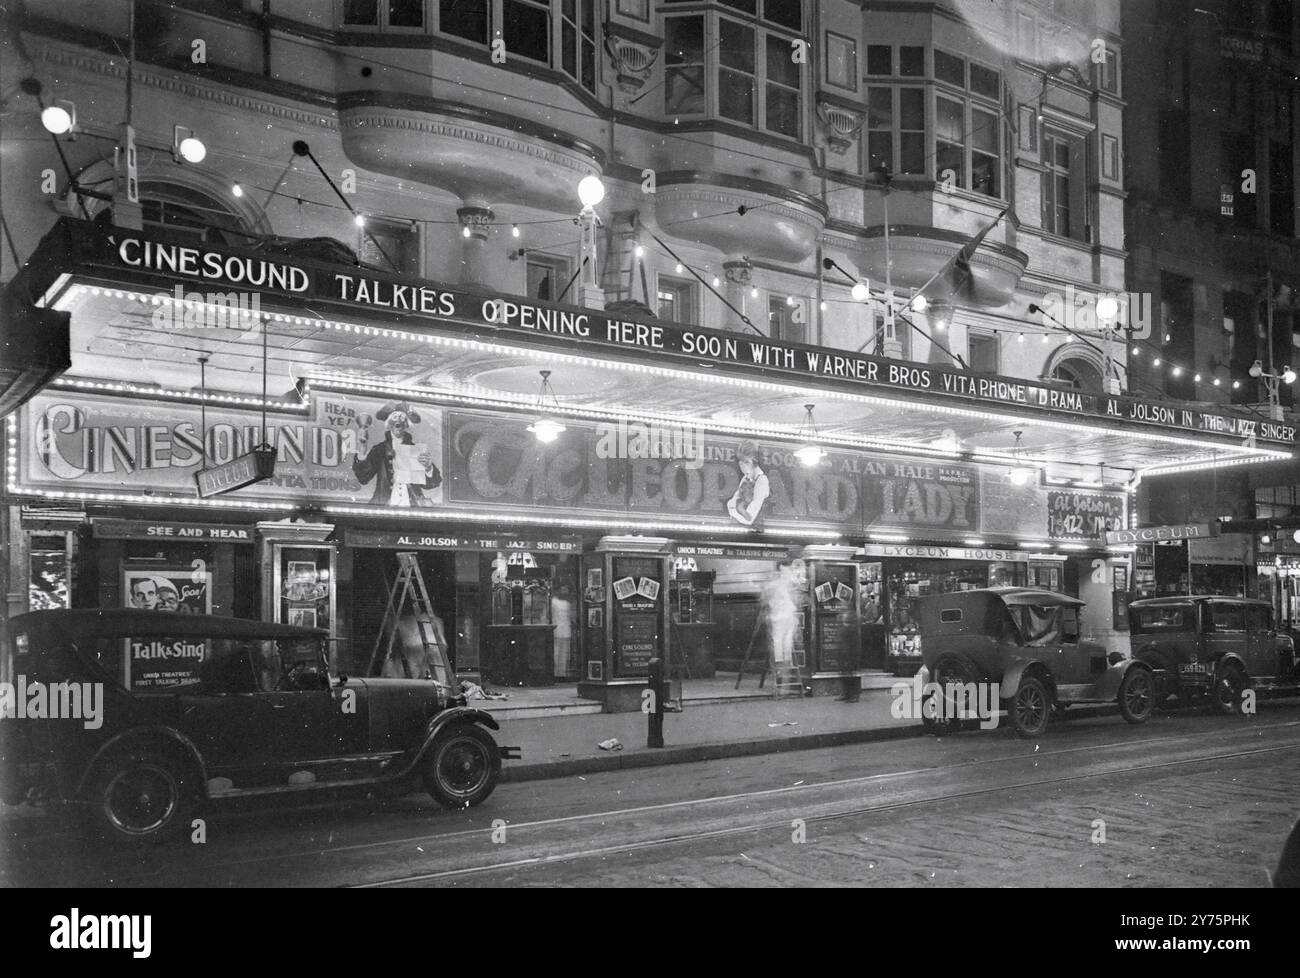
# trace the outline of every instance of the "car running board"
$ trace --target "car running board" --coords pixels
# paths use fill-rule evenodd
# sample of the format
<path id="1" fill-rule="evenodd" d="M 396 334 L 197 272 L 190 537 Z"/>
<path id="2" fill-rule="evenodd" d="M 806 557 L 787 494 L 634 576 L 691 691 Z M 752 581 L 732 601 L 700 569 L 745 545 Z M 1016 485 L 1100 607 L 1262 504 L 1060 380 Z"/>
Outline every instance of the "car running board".
<path id="1" fill-rule="evenodd" d="M 515 746 L 500 746 L 499 749 L 501 759 L 506 760 L 516 760 L 521 759 L 521 747 Z"/>

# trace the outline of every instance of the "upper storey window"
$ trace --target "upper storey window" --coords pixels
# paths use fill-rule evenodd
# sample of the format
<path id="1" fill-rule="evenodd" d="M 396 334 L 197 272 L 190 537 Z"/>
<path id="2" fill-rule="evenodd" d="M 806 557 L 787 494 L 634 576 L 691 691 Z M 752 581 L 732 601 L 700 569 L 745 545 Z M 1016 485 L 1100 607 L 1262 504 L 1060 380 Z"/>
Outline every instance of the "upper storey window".
<path id="1" fill-rule="evenodd" d="M 503 42 L 507 65 L 514 58 L 559 69 L 589 91 L 595 92 L 597 75 L 596 0 L 342 0 L 342 23 L 345 28 L 396 32 L 430 32 L 488 47 L 498 40 Z"/>
<path id="2" fill-rule="evenodd" d="M 872 171 L 883 167 L 896 174 L 927 175 L 939 182 L 996 198 L 1001 197 L 1004 159 L 1000 73 L 995 69 L 941 49 L 915 46 L 867 45 L 867 166 Z M 932 78 L 931 86 L 912 80 Z"/>
<path id="3" fill-rule="evenodd" d="M 671 117 L 693 116 L 717 118 L 791 139 L 799 139 L 803 131 L 805 72 L 810 53 L 804 36 L 805 10 L 797 0 L 719 0 L 710 4 L 693 0 L 663 0 L 665 45 L 664 112 Z"/>

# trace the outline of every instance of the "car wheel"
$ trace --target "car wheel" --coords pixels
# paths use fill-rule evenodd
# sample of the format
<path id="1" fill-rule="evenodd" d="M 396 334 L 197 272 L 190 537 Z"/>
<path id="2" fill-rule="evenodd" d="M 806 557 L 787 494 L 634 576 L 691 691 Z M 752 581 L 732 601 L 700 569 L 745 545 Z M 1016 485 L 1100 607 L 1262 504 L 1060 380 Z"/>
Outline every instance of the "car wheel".
<path id="1" fill-rule="evenodd" d="M 476 805 L 485 800 L 494 790 L 500 774 L 500 751 L 494 739 L 480 727 L 462 722 L 440 733 L 426 754 L 422 771 L 425 788 L 436 801 L 449 808 L 464 808 Z"/>
<path id="2" fill-rule="evenodd" d="M 923 696 L 921 703 L 921 714 L 922 724 L 926 731 L 936 736 L 944 736 L 957 733 L 965 726 L 964 720 L 958 717 L 950 702 L 946 702 L 946 696 L 931 706 L 931 701 L 935 698 L 933 693 L 928 693 Z M 949 683 L 959 683 L 964 684 L 971 681 L 965 668 L 957 662 L 941 662 L 936 664 L 930 681 L 942 689 Z M 935 709 L 935 716 L 930 715 L 930 709 Z"/>
<path id="3" fill-rule="evenodd" d="M 1155 692 L 1153 675 L 1146 669 L 1141 667 L 1130 667 L 1121 681 L 1117 697 L 1120 713 L 1126 721 L 1132 724 L 1141 724 L 1148 720 L 1155 707 Z"/>
<path id="4" fill-rule="evenodd" d="M 1013 728 L 1019 736 L 1028 738 L 1040 736 L 1046 731 L 1051 713 L 1051 699 L 1046 686 L 1040 679 L 1032 676 L 1022 678 L 1016 692 L 1010 699 L 1007 709 Z"/>
<path id="5" fill-rule="evenodd" d="M 1226 715 L 1239 715 L 1243 713 L 1243 693 L 1246 687 L 1246 679 L 1242 670 L 1237 665 L 1229 665 L 1222 670 L 1215 679 L 1212 691 L 1212 699 L 1217 710 Z"/>
<path id="6" fill-rule="evenodd" d="M 128 845 L 159 841 L 177 836 L 188 827 L 196 807 L 196 796 L 184 766 L 162 752 L 139 751 L 108 760 L 94 781 L 94 787 L 88 798 L 91 829 L 98 835 L 114 843 Z"/>

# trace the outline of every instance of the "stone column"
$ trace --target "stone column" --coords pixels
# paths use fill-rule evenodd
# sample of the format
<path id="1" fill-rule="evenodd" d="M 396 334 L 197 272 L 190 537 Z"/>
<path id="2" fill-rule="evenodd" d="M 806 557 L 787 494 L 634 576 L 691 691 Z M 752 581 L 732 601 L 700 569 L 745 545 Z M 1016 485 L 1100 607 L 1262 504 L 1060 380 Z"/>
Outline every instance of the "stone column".
<path id="1" fill-rule="evenodd" d="M 456 211 L 461 226 L 462 254 L 460 284 L 492 289 L 488 265 L 487 246 L 491 226 L 496 216 L 484 200 L 465 200 L 464 205 Z"/>
<path id="2" fill-rule="evenodd" d="M 570 301 L 588 308 L 603 310 L 605 305 L 604 290 L 600 287 L 598 273 L 597 233 L 597 218 L 594 208 L 585 206 L 579 214 L 580 234 L 580 255 L 579 259 L 582 264 L 576 285 L 572 293 L 573 297 Z"/>
<path id="3" fill-rule="evenodd" d="M 752 266 L 747 257 L 728 258 L 723 265 L 725 276 L 724 297 L 737 310 L 746 310 L 746 295 L 751 286 L 752 274 Z M 731 331 L 744 332 L 749 330 L 736 311 L 724 307 L 723 328 Z M 761 322 L 756 322 L 755 326 L 762 330 Z M 747 312 L 751 321 L 756 317 Z"/>

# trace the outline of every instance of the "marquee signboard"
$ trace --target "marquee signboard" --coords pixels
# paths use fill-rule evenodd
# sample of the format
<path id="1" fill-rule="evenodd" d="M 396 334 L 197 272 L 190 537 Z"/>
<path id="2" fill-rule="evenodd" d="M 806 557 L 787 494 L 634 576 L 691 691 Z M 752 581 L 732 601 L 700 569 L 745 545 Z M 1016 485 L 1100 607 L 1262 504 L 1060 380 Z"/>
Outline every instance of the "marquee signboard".
<path id="1" fill-rule="evenodd" d="M 698 454 L 680 458 L 607 458 L 596 425 L 572 422 L 554 443 L 541 444 L 527 431 L 528 417 L 449 409 L 432 403 L 392 402 L 367 394 L 313 390 L 308 411 L 268 411 L 264 430 L 257 409 L 208 405 L 205 444 L 200 405 L 56 389 L 43 392 L 17 414 L 10 485 L 14 492 L 156 503 L 195 496 L 195 477 L 205 457 L 211 467 L 237 465 L 255 443 L 268 442 L 277 452 L 274 475 L 226 493 L 225 500 L 346 507 L 379 514 L 415 509 L 453 514 L 499 514 L 503 522 L 518 513 L 555 517 L 618 516 L 737 528 L 737 502 L 747 495 L 765 527 L 790 531 L 825 530 L 851 535 L 879 531 L 955 540 L 983 534 L 1038 541 L 1053 539 L 1099 540 L 1102 533 L 1124 527 L 1128 497 L 1121 491 L 1051 489 L 1010 483 L 1003 467 L 834 448 L 817 468 L 800 465 L 793 443 L 768 440 L 757 442 L 758 473 L 748 484 L 739 463 L 740 439 L 705 434 Z M 463 535 L 425 529 L 366 537 L 367 545 L 461 548 Z"/>
<path id="2" fill-rule="evenodd" d="M 310 306 L 312 318 L 335 316 L 364 323 L 399 318 L 403 330 L 427 330 L 556 347 L 590 355 L 636 355 L 676 366 L 697 367 L 702 363 L 723 372 L 779 376 L 876 396 L 906 395 L 988 409 L 1034 410 L 1061 418 L 1120 427 L 1132 424 L 1189 432 L 1252 446 L 1260 442 L 1290 447 L 1298 434 L 1292 424 L 1130 397 L 1092 394 L 1014 378 L 972 375 L 959 370 L 830 350 L 753 335 L 608 316 L 597 310 L 560 306 L 474 292 L 357 269 L 169 241 L 138 230 L 113 229 L 106 237 L 82 222 L 65 219 L 45 240 L 33 261 L 49 267 L 48 280 L 71 264 L 92 278 L 172 291 L 177 282 L 208 290 L 214 284 L 260 295 L 263 301 L 294 309 Z"/>

